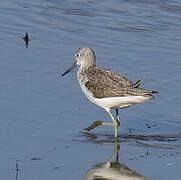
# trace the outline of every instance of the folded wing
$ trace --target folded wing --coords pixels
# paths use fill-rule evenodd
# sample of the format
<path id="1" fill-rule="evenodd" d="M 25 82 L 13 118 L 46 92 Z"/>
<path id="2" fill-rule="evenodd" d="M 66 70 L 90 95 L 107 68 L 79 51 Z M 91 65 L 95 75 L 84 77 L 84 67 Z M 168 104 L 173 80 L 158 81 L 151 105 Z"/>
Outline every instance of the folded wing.
<path id="1" fill-rule="evenodd" d="M 147 96 L 154 97 L 150 94 L 157 93 L 157 91 L 148 90 L 140 88 L 139 89 L 139 84 L 140 86 L 142 80 L 139 80 L 135 83 L 133 83 L 126 78 L 126 77 L 121 75 L 118 73 L 100 68 L 96 67 L 97 68 L 86 70 L 88 71 L 85 73 L 89 73 L 87 81 L 85 84 L 86 87 L 93 93 L 94 97 L 99 98 L 113 97 L 130 96 Z"/>

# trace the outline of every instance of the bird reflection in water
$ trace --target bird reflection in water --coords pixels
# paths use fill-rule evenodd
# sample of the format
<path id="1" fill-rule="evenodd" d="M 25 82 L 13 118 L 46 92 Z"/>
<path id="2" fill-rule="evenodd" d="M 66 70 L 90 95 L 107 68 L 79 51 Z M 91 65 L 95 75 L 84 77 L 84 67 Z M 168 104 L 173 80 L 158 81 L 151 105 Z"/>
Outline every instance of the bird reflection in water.
<path id="1" fill-rule="evenodd" d="M 130 169 L 126 166 L 122 164 L 119 163 L 119 154 L 120 144 L 116 143 L 114 143 L 114 152 L 109 161 L 105 163 L 101 163 L 94 166 L 88 171 L 84 177 L 84 180 L 147 180 L 147 178 L 141 175 Z"/>

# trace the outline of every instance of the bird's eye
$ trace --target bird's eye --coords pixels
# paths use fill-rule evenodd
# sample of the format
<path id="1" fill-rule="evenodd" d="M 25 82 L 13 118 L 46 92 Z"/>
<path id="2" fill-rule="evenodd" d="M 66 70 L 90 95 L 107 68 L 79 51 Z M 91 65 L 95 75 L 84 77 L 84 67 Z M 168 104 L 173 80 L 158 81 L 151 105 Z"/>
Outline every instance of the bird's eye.
<path id="1" fill-rule="evenodd" d="M 81 55 L 77 53 L 75 55 L 77 58 Z"/>

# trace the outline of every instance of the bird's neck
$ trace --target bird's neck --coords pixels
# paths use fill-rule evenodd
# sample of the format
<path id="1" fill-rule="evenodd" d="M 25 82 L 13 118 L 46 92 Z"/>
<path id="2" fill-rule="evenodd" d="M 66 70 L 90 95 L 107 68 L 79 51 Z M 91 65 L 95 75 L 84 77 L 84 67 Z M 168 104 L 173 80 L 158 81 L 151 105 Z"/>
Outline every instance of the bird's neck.
<path id="1" fill-rule="evenodd" d="M 96 66 L 96 64 L 94 63 L 84 63 L 83 65 L 82 63 L 79 69 L 81 71 L 85 71 L 91 68 Z"/>

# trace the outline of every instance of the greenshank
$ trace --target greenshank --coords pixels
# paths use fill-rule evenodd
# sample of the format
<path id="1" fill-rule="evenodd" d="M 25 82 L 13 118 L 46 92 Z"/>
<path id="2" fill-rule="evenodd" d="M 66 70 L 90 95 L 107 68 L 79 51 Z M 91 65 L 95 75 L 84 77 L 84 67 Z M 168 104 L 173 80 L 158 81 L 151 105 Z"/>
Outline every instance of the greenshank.
<path id="1" fill-rule="evenodd" d="M 100 125 L 114 126 L 114 137 L 116 138 L 118 134 L 118 127 L 120 124 L 120 120 L 118 112 L 118 109 L 123 108 L 129 107 L 135 104 L 144 102 L 155 97 L 151 94 L 158 93 L 157 91 L 148 90 L 140 88 L 141 80 L 139 80 L 135 83 L 133 83 L 124 76 L 116 72 L 102 68 L 96 66 L 96 60 L 94 52 L 91 48 L 87 47 L 81 47 L 76 51 L 75 56 L 75 61 L 73 65 L 66 71 L 60 76 L 64 76 L 68 73 L 78 65 L 80 66 L 77 74 L 77 78 L 81 88 L 84 93 L 89 100 L 93 103 L 97 105 L 106 110 L 112 119 L 112 123 L 100 121 L 96 121 L 90 126 L 85 129 L 89 131 Z M 111 113 L 111 109 L 115 109 L 116 113 L 116 117 L 115 119 Z"/>
<path id="2" fill-rule="evenodd" d="M 84 180 L 146 180 L 148 179 L 135 171 L 129 168 L 123 164 L 120 164 L 119 162 L 120 148 L 120 144 L 114 143 L 114 151 L 110 159 L 106 162 L 100 163 L 93 166 L 85 175 L 83 179 Z"/>

